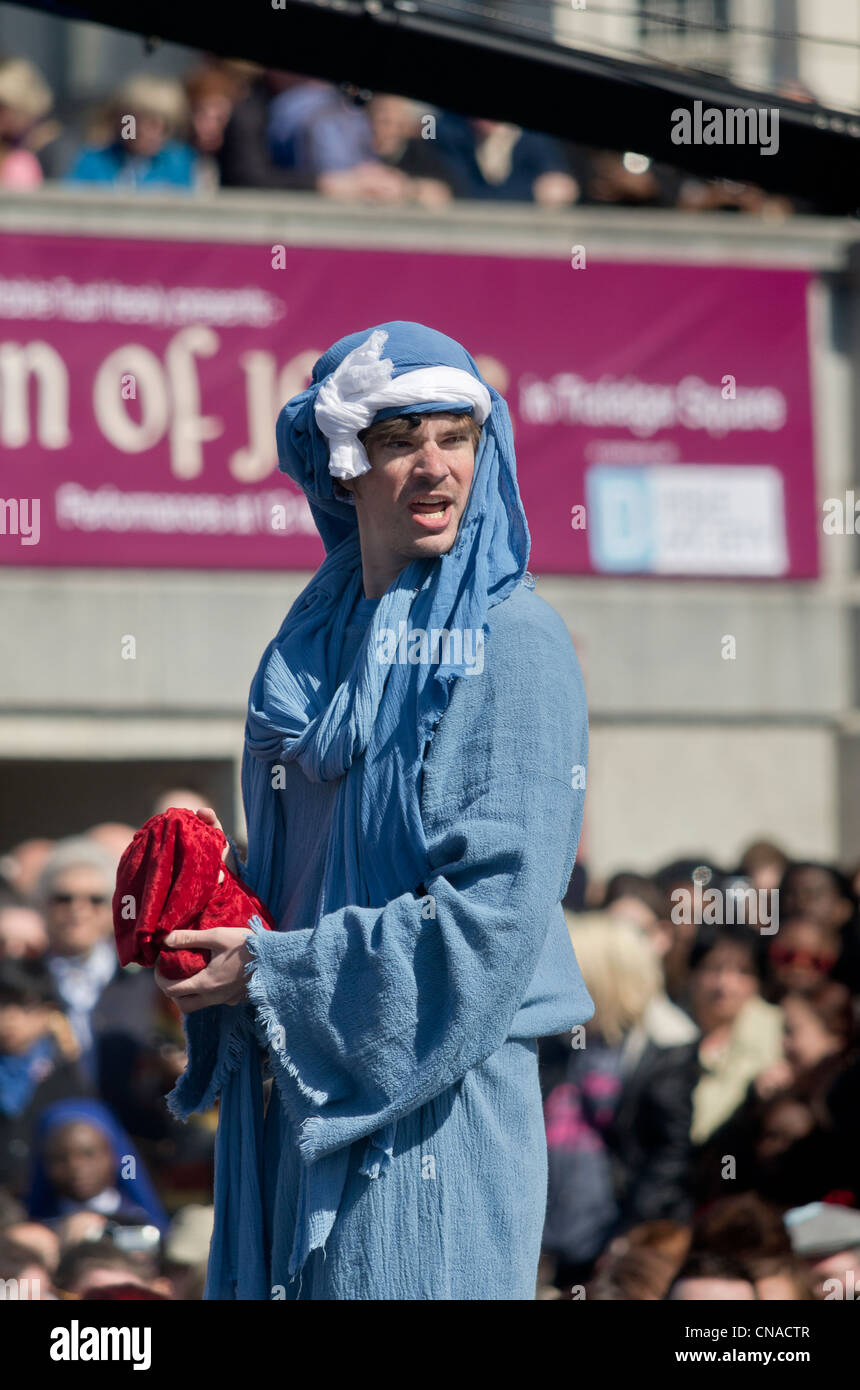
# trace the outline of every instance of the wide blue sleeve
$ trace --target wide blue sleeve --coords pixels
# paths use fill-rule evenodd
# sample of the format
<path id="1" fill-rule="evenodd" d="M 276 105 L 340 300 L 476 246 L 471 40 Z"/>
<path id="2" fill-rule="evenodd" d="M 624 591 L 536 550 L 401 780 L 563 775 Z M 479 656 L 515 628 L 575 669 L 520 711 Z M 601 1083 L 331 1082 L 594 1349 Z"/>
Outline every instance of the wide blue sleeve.
<path id="1" fill-rule="evenodd" d="M 295 1127 L 302 1156 L 309 1162 L 370 1134 L 439 1095 L 501 1047 L 533 976 L 552 914 L 566 888 L 573 865 L 583 810 L 582 776 L 587 756 L 587 722 L 583 686 L 572 644 L 559 617 L 529 593 L 495 623 L 487 642 L 485 671 L 458 681 L 423 766 L 422 813 L 432 866 L 425 883 L 377 908 L 344 907 L 299 930 L 250 936 L 249 994 L 269 1042 L 281 1094 Z"/>

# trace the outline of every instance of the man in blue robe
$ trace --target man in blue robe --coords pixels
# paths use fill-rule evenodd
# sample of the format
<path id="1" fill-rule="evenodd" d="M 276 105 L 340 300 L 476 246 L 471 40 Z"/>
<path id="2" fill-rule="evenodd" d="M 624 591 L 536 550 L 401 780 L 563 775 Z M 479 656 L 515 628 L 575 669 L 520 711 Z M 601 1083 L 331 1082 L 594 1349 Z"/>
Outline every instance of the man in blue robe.
<path id="1" fill-rule="evenodd" d="M 159 982 L 185 1013 L 190 1065 L 169 1099 L 175 1114 L 188 1115 L 221 1099 L 216 1157 L 215 1220 L 206 1296 L 219 1299 L 533 1299 L 548 1185 L 536 1039 L 588 1020 L 594 1007 L 581 978 L 560 903 L 570 879 L 581 825 L 587 753 L 587 709 L 577 659 L 563 621 L 534 592 L 508 409 L 459 343 L 418 323 L 392 322 L 342 339 L 318 360 L 309 387 L 285 406 L 277 426 L 280 467 L 304 489 L 328 555 L 264 654 L 250 691 L 242 776 L 249 854 L 237 871 L 267 904 L 280 930 L 207 931 L 210 966 L 189 981 Z M 199 935 L 176 931 L 166 944 L 202 946 Z M 275 1087 L 266 1107 L 260 1057 Z"/>

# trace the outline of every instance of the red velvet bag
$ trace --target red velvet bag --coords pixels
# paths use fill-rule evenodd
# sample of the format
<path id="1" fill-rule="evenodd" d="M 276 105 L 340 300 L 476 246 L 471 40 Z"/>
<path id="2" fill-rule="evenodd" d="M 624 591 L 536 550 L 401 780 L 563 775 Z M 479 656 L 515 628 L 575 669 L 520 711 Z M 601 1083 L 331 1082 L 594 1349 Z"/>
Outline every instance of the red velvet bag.
<path id="1" fill-rule="evenodd" d="M 112 906 L 117 952 L 122 966 L 133 962 L 153 969 L 159 963 L 162 974 L 169 979 L 189 978 L 204 968 L 212 960 L 210 954 L 194 950 L 163 948 L 165 938 L 172 930 L 204 930 L 221 926 L 247 928 L 255 915 L 267 930 L 276 930 L 276 925 L 262 902 L 228 870 L 221 859 L 227 840 L 220 830 L 203 822 L 192 811 L 174 808 L 151 818 L 136 834 L 120 860 Z M 225 878 L 218 884 L 222 869 Z"/>

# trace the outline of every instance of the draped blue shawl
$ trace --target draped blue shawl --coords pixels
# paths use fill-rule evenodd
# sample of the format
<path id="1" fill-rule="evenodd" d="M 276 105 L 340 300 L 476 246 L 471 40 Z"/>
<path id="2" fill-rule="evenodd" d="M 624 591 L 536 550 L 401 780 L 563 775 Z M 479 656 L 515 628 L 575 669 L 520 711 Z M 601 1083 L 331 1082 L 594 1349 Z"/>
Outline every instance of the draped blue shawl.
<path id="1" fill-rule="evenodd" d="M 316 362 L 310 387 L 286 404 L 276 425 L 280 467 L 304 490 L 328 553 L 323 564 L 294 604 L 261 661 L 250 692 L 242 786 L 249 829 L 248 877 L 278 919 L 289 891 L 279 869 L 277 798 L 272 795 L 271 765 L 296 759 L 311 781 L 338 779 L 364 754 L 363 779 L 347 779 L 342 788 L 341 834 L 331 837 L 328 866 L 346 864 L 351 875 L 346 901 L 367 905 L 393 897 L 392 866 L 363 863 L 369 819 L 384 814 L 384 838 L 390 838 L 397 878 L 414 889 L 423 879 L 427 861 L 419 807 L 419 776 L 426 747 L 447 705 L 453 681 L 468 669 L 447 659 L 457 654 L 454 643 L 438 663 L 384 663 L 377 660 L 378 634 L 407 620 L 410 628 L 486 631 L 488 613 L 520 583 L 526 568 L 530 540 L 517 485 L 511 420 L 504 399 L 489 386 L 492 408 L 478 448 L 470 495 L 452 551 L 436 560 L 417 560 L 402 571 L 380 600 L 352 672 L 336 690 L 334 684 L 344 629 L 363 583 L 355 505 L 335 495 L 335 481 L 328 471 L 328 444 L 315 423 L 313 405 L 321 383 L 372 330 L 342 338 Z M 483 379 L 471 355 L 450 337 L 416 323 L 393 322 L 378 326 L 389 334 L 383 351 L 394 363 L 394 377 L 424 366 L 453 366 Z M 429 403 L 378 412 L 378 417 L 427 410 Z M 432 402 L 432 409 L 446 409 L 446 402 Z"/>
<path id="2" fill-rule="evenodd" d="M 450 699 L 453 683 L 467 671 L 453 642 L 434 662 L 386 664 L 377 659 L 378 635 L 405 620 L 410 628 L 489 632 L 488 615 L 523 581 L 530 542 L 517 484 L 512 428 L 506 403 L 487 382 L 492 407 L 478 446 L 470 495 L 452 550 L 438 559 L 412 561 L 382 595 L 349 673 L 338 686 L 336 676 L 344 631 L 363 581 L 355 507 L 335 492 L 326 440 L 317 426 L 313 406 L 322 382 L 372 332 L 371 328 L 339 340 L 315 365 L 310 386 L 286 404 L 277 421 L 278 465 L 303 489 L 328 554 L 264 653 L 250 690 L 241 781 L 250 843 L 243 875 L 280 921 L 291 891 L 282 869 L 284 825 L 281 793 L 274 788 L 277 765 L 296 761 L 309 780 L 339 783 L 317 909 L 320 915 L 349 905 L 380 908 L 403 893 L 420 894 L 432 874 L 419 804 L 424 755 Z M 435 1059 L 422 1053 L 420 1039 L 398 1038 L 398 1048 L 414 1047 L 409 1084 L 387 1108 L 371 1090 L 353 1097 L 349 1113 L 322 1118 L 318 1113 L 338 1086 L 338 1057 L 318 1056 L 312 1085 L 298 1075 L 289 1051 L 289 1020 L 275 1017 L 257 977 L 259 938 L 248 937 L 252 955 L 248 985 L 257 1025 L 264 1029 L 278 1087 L 304 1161 L 290 1274 L 297 1275 L 311 1251 L 326 1245 L 343 1191 L 351 1143 L 366 1137 L 362 1174 L 381 1177 L 390 1161 L 398 1116 L 423 1101 Z M 223 1083 L 216 1167 L 216 1220 L 207 1297 L 269 1297 L 260 1216 L 260 1071 L 248 1028 L 239 1017 L 218 1044 L 214 1084 Z M 422 367 L 452 365 L 483 380 L 471 355 L 453 339 L 415 322 L 381 324 L 395 376 Z M 463 402 L 437 401 L 378 413 L 377 417 L 414 411 L 463 409 Z M 192 1106 L 181 1081 L 170 1102 L 178 1114 Z M 347 1023 L 349 980 L 337 997 Z M 368 845 L 387 845 L 386 855 L 368 853 Z M 473 1055 L 487 1055 L 479 1038 Z M 375 1117 L 370 1132 L 361 1115 Z"/>

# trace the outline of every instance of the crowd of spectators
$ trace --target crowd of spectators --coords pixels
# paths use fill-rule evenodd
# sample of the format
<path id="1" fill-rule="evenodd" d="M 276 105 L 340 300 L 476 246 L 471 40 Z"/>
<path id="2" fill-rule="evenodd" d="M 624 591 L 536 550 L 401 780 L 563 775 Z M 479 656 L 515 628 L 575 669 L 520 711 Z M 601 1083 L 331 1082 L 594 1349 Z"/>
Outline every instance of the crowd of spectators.
<path id="1" fill-rule="evenodd" d="M 850 1299 L 860 1287 L 860 926 L 857 873 L 853 880 L 828 864 L 789 861 L 776 844 L 751 845 L 733 873 L 703 858 L 673 862 L 651 876 L 624 872 L 599 885 L 578 865 L 565 902 L 572 939 L 596 1011 L 591 1021 L 567 1034 L 539 1040 L 549 1167 L 547 1216 L 538 1297 L 545 1299 Z M 156 986 L 151 970 L 119 966 L 114 946 L 111 904 L 118 860 L 135 831 L 130 825 L 106 823 L 62 841 L 27 840 L 0 858 L 0 1281 L 16 1280 L 25 1297 L 200 1299 L 211 1230 L 215 1110 L 183 1124 L 171 1118 L 164 1098 L 186 1065 L 181 1017 Z M 198 809 L 206 794 L 173 788 L 158 798 L 153 813 L 172 805 Z"/>
<path id="2" fill-rule="evenodd" d="M 181 81 L 145 73 L 124 79 L 101 109 L 68 117 L 55 111 L 53 93 L 35 66 L 21 57 L 0 60 L 0 189 L 32 191 L 46 179 L 121 189 L 173 190 L 187 195 L 222 188 L 301 190 L 330 198 L 440 208 L 456 198 L 531 203 L 553 208 L 587 205 L 739 211 L 765 217 L 783 217 L 800 208 L 792 200 L 732 181 L 695 179 L 634 152 L 614 152 L 563 141 L 498 120 L 469 118 L 395 95 L 357 90 L 286 72 L 203 56 Z"/>
<path id="3" fill-rule="evenodd" d="M 163 1100 L 186 1065 L 181 1015 L 156 986 L 152 970 L 119 966 L 114 942 L 112 904 L 118 861 L 135 828 L 108 822 L 58 842 L 31 839 L 4 856 L 0 870 L 0 1282 L 17 1279 L 25 1297 L 109 1297 L 199 1299 L 202 1295 L 211 1229 L 215 1110 L 182 1124 L 171 1116 Z M 152 812 L 201 799 L 180 789 L 165 793 Z"/>
<path id="4" fill-rule="evenodd" d="M 568 893 L 568 921 L 581 968 L 595 1004 L 595 1016 L 583 1028 L 540 1042 L 549 1160 L 549 1193 L 540 1296 L 549 1298 L 634 1299 L 852 1299 L 860 1285 L 860 918 L 858 912 L 859 873 L 850 878 L 830 864 L 790 861 L 777 845 L 764 841 L 749 846 L 736 870 L 728 873 L 705 858 L 673 862 L 652 876 L 619 872 L 605 885 L 589 888 L 580 873 Z"/>

